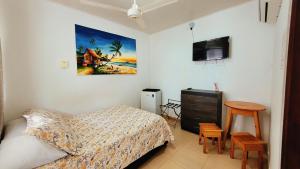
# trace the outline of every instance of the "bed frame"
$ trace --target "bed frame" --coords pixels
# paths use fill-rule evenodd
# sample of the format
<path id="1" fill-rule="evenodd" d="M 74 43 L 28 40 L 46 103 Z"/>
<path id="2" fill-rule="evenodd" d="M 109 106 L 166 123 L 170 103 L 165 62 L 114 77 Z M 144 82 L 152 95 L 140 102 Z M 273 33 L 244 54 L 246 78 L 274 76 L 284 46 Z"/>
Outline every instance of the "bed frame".
<path id="1" fill-rule="evenodd" d="M 152 150 L 137 160 L 135 161 L 125 168 L 126 169 L 136 169 L 138 168 L 148 160 L 154 156 L 156 154 L 161 151 L 164 151 L 167 146 L 168 142 L 165 142 L 164 144 Z"/>

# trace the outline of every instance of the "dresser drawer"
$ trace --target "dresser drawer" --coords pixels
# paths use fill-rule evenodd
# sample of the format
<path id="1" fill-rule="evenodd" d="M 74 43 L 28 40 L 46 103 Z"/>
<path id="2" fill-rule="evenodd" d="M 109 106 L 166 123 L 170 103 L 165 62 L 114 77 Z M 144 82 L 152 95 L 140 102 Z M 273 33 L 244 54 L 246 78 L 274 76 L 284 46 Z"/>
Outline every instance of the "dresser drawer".
<path id="1" fill-rule="evenodd" d="M 204 109 L 206 108 L 202 109 L 197 109 L 187 108 L 183 108 L 182 111 L 182 116 L 195 117 L 199 117 L 204 115 L 205 116 L 216 117 L 217 115 L 217 110 L 212 109 L 210 110 Z"/>

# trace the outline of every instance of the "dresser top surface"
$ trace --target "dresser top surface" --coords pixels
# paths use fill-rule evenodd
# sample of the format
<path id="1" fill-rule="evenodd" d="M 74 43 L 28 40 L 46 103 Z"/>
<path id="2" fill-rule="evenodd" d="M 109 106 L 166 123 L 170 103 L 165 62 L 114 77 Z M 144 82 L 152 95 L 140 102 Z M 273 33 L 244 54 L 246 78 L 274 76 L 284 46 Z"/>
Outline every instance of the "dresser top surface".
<path id="1" fill-rule="evenodd" d="M 227 101 L 226 100 L 225 105 L 232 108 L 243 110 L 256 111 L 262 111 L 266 110 L 266 107 L 263 105 L 255 103 L 248 102 L 236 101 Z"/>
<path id="2" fill-rule="evenodd" d="M 187 92 L 196 93 L 200 93 L 215 94 L 222 94 L 222 92 L 220 91 L 204 90 L 196 89 L 186 89 L 182 90 L 182 92 Z"/>

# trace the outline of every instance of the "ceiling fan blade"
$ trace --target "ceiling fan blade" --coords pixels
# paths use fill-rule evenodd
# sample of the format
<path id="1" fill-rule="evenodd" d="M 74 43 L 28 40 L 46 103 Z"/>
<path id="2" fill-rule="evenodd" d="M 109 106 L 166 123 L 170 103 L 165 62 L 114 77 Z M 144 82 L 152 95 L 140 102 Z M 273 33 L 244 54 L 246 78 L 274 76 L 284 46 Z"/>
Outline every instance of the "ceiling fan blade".
<path id="1" fill-rule="evenodd" d="M 157 9 L 166 6 L 179 2 L 179 0 L 162 0 L 160 1 L 156 1 L 142 8 L 143 13 L 146 13 Z M 161 2 L 162 1 L 164 2 Z"/>
<path id="2" fill-rule="evenodd" d="M 80 3 L 91 6 L 98 7 L 105 9 L 113 10 L 121 12 L 127 12 L 127 9 L 125 9 L 118 7 L 102 3 L 95 2 L 90 0 L 80 0 Z"/>
<path id="3" fill-rule="evenodd" d="M 138 26 L 142 29 L 146 29 L 147 27 L 145 22 L 146 21 L 142 19 L 144 18 L 140 17 L 135 19 L 134 19 Z"/>

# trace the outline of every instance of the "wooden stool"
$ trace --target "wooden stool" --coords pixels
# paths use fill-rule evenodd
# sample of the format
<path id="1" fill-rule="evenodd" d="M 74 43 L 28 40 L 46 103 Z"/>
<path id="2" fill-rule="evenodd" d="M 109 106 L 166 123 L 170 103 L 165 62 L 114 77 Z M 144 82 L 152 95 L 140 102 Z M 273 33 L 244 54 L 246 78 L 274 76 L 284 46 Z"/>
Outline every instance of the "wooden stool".
<path id="1" fill-rule="evenodd" d="M 234 146 L 236 145 L 240 148 L 241 148 L 243 152 L 242 163 L 242 169 L 246 169 L 247 162 L 248 156 L 248 151 L 257 151 L 258 153 L 258 169 L 262 169 L 263 167 L 263 162 L 264 146 L 266 143 L 248 133 L 244 132 L 240 132 L 242 133 L 236 133 L 232 134 L 231 141 L 231 145 L 230 156 L 233 160 L 234 156 Z"/>
<path id="2" fill-rule="evenodd" d="M 215 123 L 199 123 L 200 127 L 199 128 L 199 144 L 201 144 L 202 138 L 204 139 L 204 143 L 203 150 L 204 153 L 207 153 L 207 138 L 212 138 L 214 144 L 214 139 L 217 138 L 218 140 L 218 153 L 222 153 L 222 145 L 221 141 L 222 133 L 223 130 L 218 127 Z"/>

